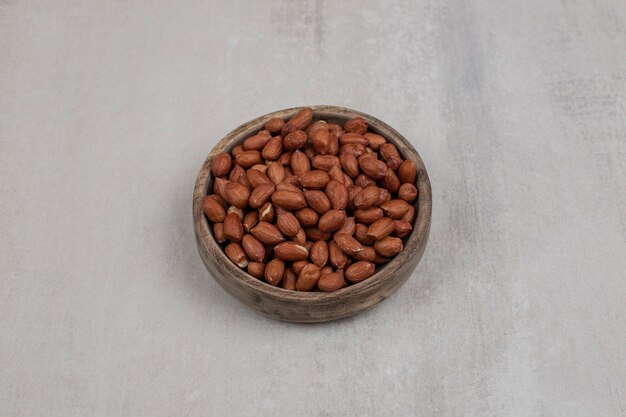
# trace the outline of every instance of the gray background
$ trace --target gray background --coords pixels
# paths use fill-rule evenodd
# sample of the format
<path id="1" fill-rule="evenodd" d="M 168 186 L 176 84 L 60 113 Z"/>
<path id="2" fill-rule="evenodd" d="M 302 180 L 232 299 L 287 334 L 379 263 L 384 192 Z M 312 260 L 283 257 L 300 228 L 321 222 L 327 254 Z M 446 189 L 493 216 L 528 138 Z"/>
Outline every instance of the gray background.
<path id="1" fill-rule="evenodd" d="M 623 0 L 569 1 L 317 1 L 236 2 L 92 1 L 39 2 L 0 0 L 0 415 L 5 416 L 560 416 L 625 416 L 626 410 L 626 4 Z M 416 273 L 398 293 L 371 311 L 351 319 L 324 325 L 293 325 L 264 318 L 234 301 L 208 276 L 197 253 L 192 231 L 191 194 L 198 169 L 215 142 L 240 123 L 273 110 L 305 104 L 337 104 L 361 110 L 381 118 L 409 137 L 426 162 L 433 184 L 434 209 L 430 244 Z"/>

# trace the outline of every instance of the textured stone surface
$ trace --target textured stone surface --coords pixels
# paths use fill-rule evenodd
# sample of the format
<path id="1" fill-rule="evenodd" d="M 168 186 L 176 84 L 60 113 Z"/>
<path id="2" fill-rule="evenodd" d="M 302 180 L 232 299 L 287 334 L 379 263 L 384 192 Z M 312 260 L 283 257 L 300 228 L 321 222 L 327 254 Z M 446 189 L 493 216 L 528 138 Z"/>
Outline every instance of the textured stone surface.
<path id="1" fill-rule="evenodd" d="M 531 1 L 376 1 L 178 2 L 150 1 L 44 2 L 0 0 L 0 403 L 2 416 L 109 416 L 135 415 L 307 416 L 624 416 L 626 407 L 626 3 L 617 0 Z M 382 118 L 412 140 L 429 169 L 433 186 L 434 208 L 430 243 L 419 269 L 399 292 L 373 310 L 351 319 L 324 325 L 294 325 L 269 320 L 236 303 L 209 278 L 196 251 L 192 229 L 190 200 L 197 170 L 212 146 L 237 124 L 276 109 L 316 103 L 348 106 Z"/>

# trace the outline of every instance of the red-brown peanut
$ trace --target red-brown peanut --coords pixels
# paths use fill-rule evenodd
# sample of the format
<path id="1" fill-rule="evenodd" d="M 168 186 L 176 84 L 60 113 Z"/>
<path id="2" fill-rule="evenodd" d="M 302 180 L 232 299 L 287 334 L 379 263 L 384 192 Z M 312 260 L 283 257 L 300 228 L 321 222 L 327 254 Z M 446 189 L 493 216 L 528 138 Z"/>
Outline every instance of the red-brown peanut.
<path id="1" fill-rule="evenodd" d="M 367 279 L 403 250 L 417 213 L 418 187 L 418 173 L 414 161 L 402 159 L 401 150 L 382 135 L 369 131 L 368 121 L 361 117 L 344 120 L 343 124 L 331 123 L 317 118 L 311 109 L 303 108 L 287 121 L 276 117 L 267 119 L 262 129 L 245 138 L 240 144 L 214 158 L 210 168 L 214 184 L 202 202 L 203 211 L 211 224 L 214 238 L 231 261 L 254 277 L 271 285 L 294 291 L 335 291 Z"/>

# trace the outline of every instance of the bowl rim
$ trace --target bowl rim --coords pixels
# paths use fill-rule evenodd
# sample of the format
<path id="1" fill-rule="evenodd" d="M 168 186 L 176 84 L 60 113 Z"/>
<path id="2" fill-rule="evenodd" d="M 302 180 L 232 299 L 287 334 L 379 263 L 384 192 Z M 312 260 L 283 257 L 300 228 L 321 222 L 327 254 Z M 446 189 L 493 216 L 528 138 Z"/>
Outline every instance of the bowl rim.
<path id="1" fill-rule="evenodd" d="M 311 105 L 294 107 L 276 111 L 257 117 L 248 122 L 242 124 L 224 136 L 215 146 L 204 160 L 196 180 L 193 197 L 194 232 L 198 243 L 211 261 L 220 264 L 227 270 L 229 277 L 233 283 L 246 287 L 250 290 L 272 297 L 305 303 L 335 300 L 339 297 L 350 297 L 369 290 L 375 286 L 384 286 L 385 276 L 401 269 L 413 252 L 426 243 L 430 229 L 432 210 L 432 189 L 426 168 L 419 154 L 406 138 L 386 123 L 368 114 L 345 107 L 330 105 Z M 414 227 L 405 244 L 402 252 L 380 268 L 368 279 L 332 292 L 313 291 L 307 292 L 288 290 L 268 284 L 250 275 L 244 270 L 236 266 L 226 255 L 213 236 L 212 229 L 202 209 L 202 201 L 212 180 L 209 166 L 215 157 L 240 143 L 244 139 L 262 128 L 266 121 L 275 117 L 280 117 L 286 120 L 305 107 L 311 108 L 315 118 L 331 119 L 361 117 L 376 124 L 374 131 L 396 145 L 401 144 L 407 153 L 402 155 L 404 159 L 410 159 L 416 164 L 418 195 Z M 213 273 L 209 271 L 213 278 Z"/>

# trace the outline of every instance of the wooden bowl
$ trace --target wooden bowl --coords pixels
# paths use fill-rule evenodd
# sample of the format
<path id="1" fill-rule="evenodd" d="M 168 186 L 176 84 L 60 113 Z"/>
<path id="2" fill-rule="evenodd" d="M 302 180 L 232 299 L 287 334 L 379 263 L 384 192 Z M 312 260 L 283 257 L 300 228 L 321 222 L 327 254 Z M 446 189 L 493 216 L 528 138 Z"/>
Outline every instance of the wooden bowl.
<path id="1" fill-rule="evenodd" d="M 351 316 L 371 307 L 393 294 L 408 278 L 415 269 L 423 254 L 426 246 L 430 227 L 432 206 L 431 186 L 426 169 L 418 153 L 404 137 L 385 123 L 367 114 L 341 107 L 320 105 L 312 106 L 314 117 L 341 124 L 353 117 L 360 116 L 369 123 L 370 131 L 383 135 L 389 142 L 396 145 L 404 159 L 411 159 L 417 167 L 417 186 L 419 194 L 416 204 L 416 215 L 413 231 L 405 242 L 404 250 L 388 263 L 378 268 L 374 275 L 361 282 L 330 293 L 320 292 L 297 292 L 272 286 L 251 276 L 230 261 L 212 235 L 211 227 L 202 209 L 202 200 L 212 186 L 211 163 L 216 156 L 224 152 L 228 152 L 247 137 L 261 130 L 267 120 L 276 116 L 287 120 L 302 108 L 294 108 L 278 111 L 257 118 L 238 127 L 221 140 L 207 157 L 200 170 L 195 186 L 193 198 L 193 221 L 198 250 L 207 269 L 220 286 L 239 301 L 265 315 L 279 320 L 308 323 L 331 321 Z"/>

